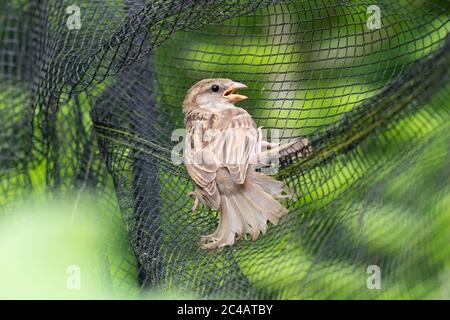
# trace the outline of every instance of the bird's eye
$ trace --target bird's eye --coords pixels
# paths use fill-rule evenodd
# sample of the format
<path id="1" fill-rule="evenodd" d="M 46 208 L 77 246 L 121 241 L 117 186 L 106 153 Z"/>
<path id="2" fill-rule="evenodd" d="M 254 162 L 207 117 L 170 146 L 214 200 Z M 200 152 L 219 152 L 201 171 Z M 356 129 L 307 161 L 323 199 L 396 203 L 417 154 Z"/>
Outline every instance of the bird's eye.
<path id="1" fill-rule="evenodd" d="M 212 85 L 211 90 L 214 92 L 218 92 L 219 90 L 219 86 L 217 85 Z"/>

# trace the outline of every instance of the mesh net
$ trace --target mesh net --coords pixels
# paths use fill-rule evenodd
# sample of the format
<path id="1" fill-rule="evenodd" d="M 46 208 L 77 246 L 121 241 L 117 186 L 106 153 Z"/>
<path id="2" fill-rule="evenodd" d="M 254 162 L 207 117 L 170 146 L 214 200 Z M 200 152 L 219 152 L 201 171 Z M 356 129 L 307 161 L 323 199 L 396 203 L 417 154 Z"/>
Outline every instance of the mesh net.
<path id="1" fill-rule="evenodd" d="M 370 1 L 267 1 L 225 0 L 221 1 L 119 0 L 97 1 L 56 1 L 18 0 L 0 2 L 0 113 L 3 127 L 0 133 L 0 205 L 8 209 L 19 199 L 32 194 L 90 190 L 96 201 L 104 203 L 108 213 L 100 213 L 104 229 L 116 224 L 126 231 L 126 239 L 105 239 L 104 261 L 109 265 L 107 278 L 114 290 L 128 292 L 150 288 L 186 290 L 200 297 L 267 298 L 416 298 L 449 297 L 450 244 L 450 134 L 448 71 L 450 67 L 449 1 L 376 1 L 381 13 L 381 28 L 368 28 Z M 282 138 L 309 137 L 314 152 L 299 161 L 284 161 L 276 176 L 286 182 L 296 193 L 286 204 L 290 212 L 279 225 L 270 227 L 268 233 L 254 242 L 245 240 L 232 247 L 208 253 L 198 247 L 198 236 L 211 232 L 217 226 L 217 213 L 204 209 L 192 215 L 192 200 L 185 194 L 194 188 L 183 166 L 171 161 L 171 150 L 178 142 L 171 139 L 172 131 L 183 126 L 182 101 L 188 88 L 202 78 L 225 77 L 247 84 L 249 99 L 241 104 L 261 127 L 280 130 Z M 382 273 L 382 290 L 367 289 L 368 267 L 378 265 Z M 68 26 L 74 14 L 73 3 L 80 9 L 80 28 Z M 123 256 L 109 256 L 111 248 L 122 250 Z"/>

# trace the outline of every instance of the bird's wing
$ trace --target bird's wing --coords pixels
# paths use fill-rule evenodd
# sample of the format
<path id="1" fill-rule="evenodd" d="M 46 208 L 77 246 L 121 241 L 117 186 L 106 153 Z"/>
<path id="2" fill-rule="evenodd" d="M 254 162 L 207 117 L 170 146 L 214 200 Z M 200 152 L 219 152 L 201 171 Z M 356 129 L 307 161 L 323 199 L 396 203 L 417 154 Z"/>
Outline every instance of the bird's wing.
<path id="1" fill-rule="evenodd" d="M 186 120 L 187 135 L 185 153 L 185 157 L 187 170 L 196 185 L 196 194 L 209 207 L 216 208 L 220 207 L 220 195 L 215 181 L 217 170 L 222 167 L 227 168 L 233 181 L 238 184 L 244 184 L 251 157 L 255 152 L 260 137 L 254 121 L 246 111 L 240 108 L 231 108 L 220 113 L 192 112 Z"/>
<path id="2" fill-rule="evenodd" d="M 258 130 L 255 123 L 251 117 L 244 109 L 238 108 L 231 108 L 223 111 L 213 125 L 217 131 L 210 143 L 212 152 L 215 154 L 220 166 L 227 167 L 233 181 L 238 184 L 244 184 L 250 162 L 251 156 L 256 152 L 258 143 L 260 139 Z"/>
<path id="3" fill-rule="evenodd" d="M 185 121 L 187 132 L 187 136 L 185 142 L 185 162 L 188 173 L 196 185 L 196 195 L 207 207 L 218 209 L 220 205 L 220 197 L 215 180 L 219 164 L 216 157 L 210 148 L 206 133 L 210 125 L 212 115 L 208 113 L 195 112 L 190 114 Z"/>

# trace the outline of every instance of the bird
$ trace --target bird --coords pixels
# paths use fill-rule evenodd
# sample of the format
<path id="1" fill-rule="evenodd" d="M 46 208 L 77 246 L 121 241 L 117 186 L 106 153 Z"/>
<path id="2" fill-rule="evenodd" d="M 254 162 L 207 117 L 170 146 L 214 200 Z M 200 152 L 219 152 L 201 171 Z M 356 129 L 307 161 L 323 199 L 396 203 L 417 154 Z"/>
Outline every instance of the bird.
<path id="1" fill-rule="evenodd" d="M 245 84 L 222 78 L 215 79 L 204 79 L 194 84 L 188 91 L 183 102 L 184 123 L 186 131 L 184 150 L 184 161 L 187 171 L 195 186 L 194 191 L 188 192 L 188 196 L 194 198 L 193 212 L 199 209 L 200 202 L 207 208 L 218 210 L 219 220 L 217 228 L 213 233 L 201 236 L 199 241 L 201 248 L 211 250 L 233 245 L 248 233 L 253 241 L 268 231 L 268 222 L 276 225 L 289 212 L 279 201 L 292 195 L 283 182 L 257 170 L 268 165 L 272 159 L 282 154 L 310 148 L 308 138 L 281 145 L 263 140 L 261 127 L 257 127 L 256 123 L 245 109 L 235 106 L 237 102 L 247 99 L 244 95 L 238 93 L 238 90 L 247 88 Z"/>

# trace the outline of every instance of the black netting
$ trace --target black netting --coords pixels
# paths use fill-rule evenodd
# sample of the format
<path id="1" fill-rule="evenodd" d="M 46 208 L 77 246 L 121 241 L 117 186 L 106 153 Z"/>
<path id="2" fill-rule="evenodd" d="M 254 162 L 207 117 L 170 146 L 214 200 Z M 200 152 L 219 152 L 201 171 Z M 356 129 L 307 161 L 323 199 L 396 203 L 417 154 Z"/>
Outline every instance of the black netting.
<path id="1" fill-rule="evenodd" d="M 444 0 L 416 1 L 377 1 L 381 14 L 381 28 L 369 29 L 367 9 L 373 1 L 274 1 L 141 1 L 48 1 L 12 0 L 0 2 L 0 118 L 3 125 L 0 135 L 0 205 L 6 209 L 28 194 L 92 190 L 93 197 L 106 205 L 111 213 L 101 217 L 105 227 L 118 224 L 127 232 L 127 239 L 106 239 L 105 259 L 110 266 L 108 278 L 113 290 L 127 292 L 151 288 L 185 290 L 202 297 L 271 298 L 411 298 L 448 297 L 448 273 L 450 269 L 450 189 L 450 93 L 448 85 L 450 62 L 450 2 Z M 182 101 L 189 87 L 202 78 L 226 77 L 247 84 L 249 99 L 241 104 L 261 127 L 281 130 L 282 138 L 308 137 L 314 149 L 310 155 L 297 161 L 283 161 L 278 175 L 296 192 L 285 204 L 290 212 L 278 226 L 271 226 L 268 233 L 254 242 L 247 240 L 211 253 L 198 247 L 198 237 L 216 229 L 217 213 L 205 209 L 191 214 L 192 200 L 186 194 L 194 188 L 183 165 L 172 162 L 171 149 L 179 142 L 170 140 L 173 130 L 183 127 Z M 383 276 L 382 290 L 368 290 L 366 268 L 372 264 L 380 267 Z M 81 29 L 68 29 L 66 8 L 74 4 L 80 8 Z M 107 253 L 112 248 L 123 251 L 122 258 L 111 258 Z"/>

